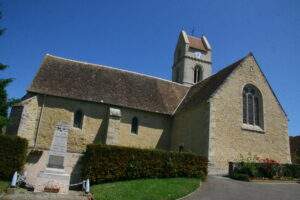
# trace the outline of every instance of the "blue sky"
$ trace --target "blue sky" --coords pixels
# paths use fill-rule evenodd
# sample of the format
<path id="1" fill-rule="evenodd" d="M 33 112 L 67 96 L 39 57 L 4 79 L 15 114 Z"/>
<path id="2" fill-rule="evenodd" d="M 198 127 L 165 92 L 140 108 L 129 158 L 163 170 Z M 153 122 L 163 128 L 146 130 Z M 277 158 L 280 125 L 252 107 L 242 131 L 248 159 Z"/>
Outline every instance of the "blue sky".
<path id="1" fill-rule="evenodd" d="M 151 75 L 167 79 L 171 79 L 172 56 L 179 32 L 183 28 L 190 32 L 194 26 L 195 35 L 206 35 L 213 48 L 213 73 L 218 72 L 222 68 L 252 51 L 287 113 L 289 120 L 289 135 L 300 135 L 300 89 L 299 85 L 300 63 L 300 0 L 274 0 L 270 1 L 254 0 L 249 1 L 239 0 L 233 1 L 171 0 L 167 1 L 159 0 L 118 1 L 52 0 L 0 0 L 0 7 L 5 18 L 0 21 L 1 26 L 7 28 L 6 34 L 0 38 L 0 61 L 11 66 L 2 76 L 14 77 L 15 81 L 8 88 L 9 97 L 22 97 L 38 69 L 44 55 L 48 53 L 72 59 L 107 65 Z"/>

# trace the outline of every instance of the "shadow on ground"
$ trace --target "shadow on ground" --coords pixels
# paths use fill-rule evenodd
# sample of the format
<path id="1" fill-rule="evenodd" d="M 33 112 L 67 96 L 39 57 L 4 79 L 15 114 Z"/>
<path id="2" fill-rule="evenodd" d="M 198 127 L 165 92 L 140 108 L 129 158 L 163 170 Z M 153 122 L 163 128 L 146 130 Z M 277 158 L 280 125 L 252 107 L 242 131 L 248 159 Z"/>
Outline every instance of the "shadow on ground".
<path id="1" fill-rule="evenodd" d="M 226 177 L 208 176 L 207 181 L 202 184 L 202 185 L 198 190 L 187 197 L 183 200 L 294 200 L 300 198 L 300 185 L 297 183 L 271 183 L 264 183 L 246 182 L 234 180 Z"/>

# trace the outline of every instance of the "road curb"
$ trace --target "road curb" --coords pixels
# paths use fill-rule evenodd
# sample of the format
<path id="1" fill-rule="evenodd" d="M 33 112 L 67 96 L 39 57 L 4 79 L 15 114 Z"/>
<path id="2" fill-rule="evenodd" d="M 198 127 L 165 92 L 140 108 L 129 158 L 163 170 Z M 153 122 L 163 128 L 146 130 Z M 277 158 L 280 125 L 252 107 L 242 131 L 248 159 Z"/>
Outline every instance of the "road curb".
<path id="1" fill-rule="evenodd" d="M 190 193 L 184 196 L 177 199 L 175 200 L 183 200 L 188 197 L 199 191 L 201 186 L 202 185 L 200 184 L 204 182 L 200 182 L 199 187 L 197 189 Z"/>

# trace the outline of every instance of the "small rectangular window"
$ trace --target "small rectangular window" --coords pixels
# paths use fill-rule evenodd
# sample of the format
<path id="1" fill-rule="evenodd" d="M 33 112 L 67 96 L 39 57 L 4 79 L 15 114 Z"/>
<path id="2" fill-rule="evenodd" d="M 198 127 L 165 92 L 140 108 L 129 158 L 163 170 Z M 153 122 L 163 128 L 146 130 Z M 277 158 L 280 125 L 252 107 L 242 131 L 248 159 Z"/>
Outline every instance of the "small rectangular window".
<path id="1" fill-rule="evenodd" d="M 81 128 L 80 129 L 82 128 L 83 119 L 83 115 L 82 111 L 79 110 L 75 112 L 74 115 L 74 119 L 73 126 L 77 128 Z"/>
<path id="2" fill-rule="evenodd" d="M 138 128 L 139 124 L 138 119 L 137 117 L 133 117 L 132 119 L 131 128 L 131 133 L 136 134 L 138 134 Z"/>

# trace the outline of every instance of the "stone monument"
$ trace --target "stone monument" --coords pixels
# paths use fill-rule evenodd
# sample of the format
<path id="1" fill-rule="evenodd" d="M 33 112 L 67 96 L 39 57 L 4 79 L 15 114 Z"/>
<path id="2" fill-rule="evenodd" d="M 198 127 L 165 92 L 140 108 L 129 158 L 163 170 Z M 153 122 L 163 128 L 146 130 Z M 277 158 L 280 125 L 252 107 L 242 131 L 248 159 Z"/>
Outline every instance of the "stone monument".
<path id="1" fill-rule="evenodd" d="M 69 190 L 70 178 L 70 174 L 67 174 L 64 169 L 64 164 L 67 151 L 68 134 L 70 127 L 68 124 L 60 122 L 62 123 L 57 124 L 55 129 L 53 138 L 50 150 L 48 154 L 48 162 L 45 170 L 41 171 L 38 175 L 36 183 L 34 187 L 34 192 L 54 192 L 63 194 L 67 194 Z"/>

